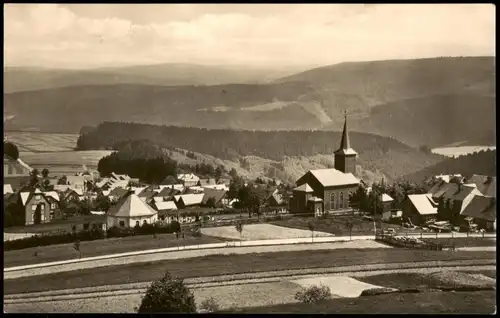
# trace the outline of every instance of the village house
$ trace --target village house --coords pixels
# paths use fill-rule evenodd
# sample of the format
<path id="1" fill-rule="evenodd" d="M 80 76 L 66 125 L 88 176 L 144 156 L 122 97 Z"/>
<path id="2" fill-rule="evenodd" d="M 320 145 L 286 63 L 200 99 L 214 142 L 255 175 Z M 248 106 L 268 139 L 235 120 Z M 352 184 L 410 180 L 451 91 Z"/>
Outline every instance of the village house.
<path id="1" fill-rule="evenodd" d="M 409 221 L 410 224 L 416 225 L 420 225 L 424 224 L 432 219 L 436 219 L 438 213 L 437 204 L 432 198 L 431 194 L 413 194 L 411 195 L 407 195 L 403 203 L 403 209 L 402 213 L 403 221 Z"/>
<path id="2" fill-rule="evenodd" d="M 220 178 L 217 180 L 217 184 L 221 185 L 225 185 L 225 186 L 229 187 L 231 183 L 231 179 L 229 178 Z"/>
<path id="3" fill-rule="evenodd" d="M 86 181 L 84 176 L 66 176 L 66 184 L 70 186 L 70 188 L 74 190 L 78 190 L 85 191 L 86 189 Z"/>
<path id="4" fill-rule="evenodd" d="M 467 183 L 475 185 L 475 188 L 485 196 L 491 197 L 495 197 L 496 199 L 496 176 L 489 176 L 479 175 L 473 174 L 468 180 L 467 178 Z"/>
<path id="5" fill-rule="evenodd" d="M 179 195 L 174 197 L 174 201 L 179 209 L 184 209 L 188 207 L 198 207 L 202 205 L 203 199 L 205 195 L 203 193 L 201 194 L 187 194 Z"/>
<path id="6" fill-rule="evenodd" d="M 479 227 L 488 231 L 496 231 L 496 198 L 479 195 L 474 195 L 473 197 L 464 209 L 459 213 L 464 220 L 468 219 L 472 222 L 478 225 Z"/>
<path id="7" fill-rule="evenodd" d="M 81 201 L 85 199 L 84 193 L 83 190 L 79 189 L 73 189 L 69 188 L 64 194 L 64 199 L 66 202 L 77 201 Z"/>
<path id="8" fill-rule="evenodd" d="M 175 202 L 171 201 L 165 201 L 163 202 L 156 202 L 154 203 L 154 207 L 158 212 L 158 218 L 163 221 L 167 223 L 171 223 L 174 220 L 178 221 L 178 210 L 176 205 Z"/>
<path id="9" fill-rule="evenodd" d="M 216 180 L 212 178 L 207 178 L 209 179 L 201 179 L 199 180 L 197 185 L 201 187 L 212 186 L 213 186 L 217 185 Z"/>
<path id="10" fill-rule="evenodd" d="M 339 149 L 334 154 L 334 169 L 325 169 L 311 170 L 297 180 L 292 199 L 290 201 L 290 211 L 293 213 L 308 213 L 321 214 L 324 212 L 335 212 L 351 210 L 349 203 L 350 196 L 358 189 L 360 181 L 354 176 L 356 167 L 356 159 L 357 153 L 351 148 L 349 138 L 346 117 L 341 142 Z"/>
<path id="11" fill-rule="evenodd" d="M 171 185 L 178 184 L 178 182 L 176 178 L 173 176 L 169 175 L 165 177 L 165 179 L 160 182 L 160 185 Z"/>
<path id="12" fill-rule="evenodd" d="M 123 188 L 119 188 L 119 187 L 112 189 L 107 195 L 107 196 L 111 201 L 117 201 L 129 193 L 129 191 Z M 106 191 L 103 191 L 103 195 L 106 195 L 105 192 Z"/>
<path id="13" fill-rule="evenodd" d="M 204 195 L 202 199 L 202 205 L 207 205 L 210 203 L 211 206 L 213 203 L 213 207 L 220 207 L 227 206 L 229 202 L 228 198 L 227 197 L 227 192 L 223 190 L 207 189 L 205 189 Z"/>
<path id="14" fill-rule="evenodd" d="M 4 163 L 3 178 L 4 184 L 9 184 L 13 190 L 16 190 L 29 181 L 32 168 L 19 158 L 15 159 L 12 158 L 4 152 Z"/>
<path id="15" fill-rule="evenodd" d="M 49 199 L 50 195 L 48 196 L 43 193 L 38 189 L 28 194 L 26 198 L 24 203 L 25 213 L 25 224 L 28 225 L 36 224 L 47 223 L 53 220 L 61 217 L 61 212 L 57 204 L 56 205 L 52 205 L 53 200 Z"/>
<path id="16" fill-rule="evenodd" d="M 139 198 L 139 197 L 132 192 L 129 192 L 126 196 L 122 197 L 115 205 L 111 207 L 107 214 L 107 228 L 115 227 L 122 228 L 129 228 L 142 225 L 145 223 L 152 224 L 158 220 L 158 212 Z"/>
<path id="17" fill-rule="evenodd" d="M 181 184 L 182 184 L 186 187 L 190 187 L 195 186 L 197 185 L 200 179 L 195 175 L 193 173 L 189 173 L 187 174 L 179 174 L 178 173 L 177 178 Z"/>
<path id="18" fill-rule="evenodd" d="M 158 192 L 152 189 L 152 188 L 148 188 L 144 190 L 139 194 L 137 195 L 139 198 L 139 199 L 148 204 L 151 204 L 153 201 Z"/>

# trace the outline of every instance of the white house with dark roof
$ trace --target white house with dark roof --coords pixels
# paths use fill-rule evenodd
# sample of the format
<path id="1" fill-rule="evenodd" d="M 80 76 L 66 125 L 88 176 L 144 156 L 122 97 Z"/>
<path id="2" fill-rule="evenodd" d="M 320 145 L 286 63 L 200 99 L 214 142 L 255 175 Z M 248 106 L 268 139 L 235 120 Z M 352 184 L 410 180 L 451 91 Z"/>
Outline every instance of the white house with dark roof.
<path id="1" fill-rule="evenodd" d="M 334 169 L 321 169 L 311 170 L 296 181 L 297 188 L 293 189 L 293 196 L 290 202 L 290 209 L 291 213 L 308 213 L 321 214 L 324 212 L 336 212 L 350 210 L 349 199 L 352 194 L 355 193 L 361 181 L 355 177 L 356 165 L 356 158 L 357 154 L 355 150 L 351 148 L 350 143 L 347 126 L 347 119 L 346 117 L 340 147 L 334 154 Z M 315 196 L 314 201 L 308 201 Z"/>

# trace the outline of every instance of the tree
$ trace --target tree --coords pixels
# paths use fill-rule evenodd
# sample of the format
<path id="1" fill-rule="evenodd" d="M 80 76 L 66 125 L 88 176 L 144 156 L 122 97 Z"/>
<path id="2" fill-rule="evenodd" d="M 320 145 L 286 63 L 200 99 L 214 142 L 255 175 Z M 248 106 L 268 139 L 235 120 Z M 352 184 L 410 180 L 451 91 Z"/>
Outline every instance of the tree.
<path id="1" fill-rule="evenodd" d="M 43 178 L 47 178 L 49 174 L 49 170 L 46 168 L 44 168 L 41 173 Z"/>
<path id="2" fill-rule="evenodd" d="M 353 222 L 351 221 L 347 221 L 346 224 L 346 226 L 349 231 L 350 240 L 352 240 L 352 230 L 354 226 Z"/>
<path id="3" fill-rule="evenodd" d="M 314 234 L 315 226 L 313 222 L 311 221 L 308 222 L 308 227 L 311 232 L 312 241 L 313 243 L 314 238 Z"/>
<path id="4" fill-rule="evenodd" d="M 242 225 L 241 221 L 237 221 L 235 225 L 236 230 L 239 232 L 240 236 L 240 246 L 241 244 L 242 239 L 243 223 Z"/>
<path id="5" fill-rule="evenodd" d="M 192 293 L 184 284 L 183 280 L 178 278 L 173 278 L 167 271 L 163 278 L 157 281 L 153 282 L 147 290 L 145 295 L 142 299 L 140 307 L 138 309 L 138 313 L 196 313 L 196 307 L 194 295 Z"/>
<path id="6" fill-rule="evenodd" d="M 38 184 L 38 176 L 39 172 L 36 168 L 32 170 L 30 174 L 30 179 L 29 184 L 30 186 L 34 186 Z"/>
<path id="7" fill-rule="evenodd" d="M 220 166 L 219 164 L 215 170 L 215 177 L 218 181 L 219 179 L 222 175 L 224 171 L 223 166 Z"/>
<path id="8" fill-rule="evenodd" d="M 94 208 L 99 211 L 108 211 L 111 206 L 111 201 L 108 197 L 101 194 L 100 196 L 99 194 L 93 203 Z"/>
<path id="9" fill-rule="evenodd" d="M 77 240 L 75 240 L 73 247 L 78 253 L 79 251 L 79 257 L 80 259 L 82 255 L 80 247 L 80 242 L 77 238 Z"/>
<path id="10" fill-rule="evenodd" d="M 211 208 L 215 208 L 216 206 L 216 201 L 214 197 L 211 197 L 207 199 L 206 205 Z"/>

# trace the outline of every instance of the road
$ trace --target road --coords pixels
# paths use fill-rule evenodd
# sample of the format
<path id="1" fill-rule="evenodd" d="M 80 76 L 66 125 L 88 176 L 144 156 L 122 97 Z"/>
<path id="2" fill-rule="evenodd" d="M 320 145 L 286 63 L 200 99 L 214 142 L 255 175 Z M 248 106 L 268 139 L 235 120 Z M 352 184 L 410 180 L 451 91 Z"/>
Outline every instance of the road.
<path id="1" fill-rule="evenodd" d="M 224 288 L 231 290 L 236 286 L 255 284 L 277 283 L 285 281 L 308 278 L 314 278 L 326 276 L 343 276 L 354 277 L 403 272 L 429 273 L 445 269 L 450 270 L 475 271 L 486 270 L 496 270 L 495 260 L 469 260 L 467 261 L 428 262 L 382 264 L 364 265 L 289 271 L 252 273 L 252 275 L 244 274 L 186 279 L 185 283 L 193 292 L 198 303 L 201 295 L 206 295 Z M 139 302 L 150 282 L 141 283 L 87 288 L 26 294 L 10 295 L 4 295 L 4 306 L 8 313 L 23 312 L 76 312 L 80 313 L 99 312 L 107 313 L 126 312 L 134 312 L 134 308 Z"/>

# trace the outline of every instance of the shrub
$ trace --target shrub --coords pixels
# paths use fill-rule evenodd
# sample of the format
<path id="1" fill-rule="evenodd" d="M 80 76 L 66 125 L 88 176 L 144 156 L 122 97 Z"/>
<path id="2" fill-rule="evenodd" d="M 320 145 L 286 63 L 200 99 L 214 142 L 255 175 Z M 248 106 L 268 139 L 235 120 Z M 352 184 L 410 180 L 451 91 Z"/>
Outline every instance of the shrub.
<path id="1" fill-rule="evenodd" d="M 297 300 L 303 303 L 314 303 L 319 301 L 326 300 L 331 298 L 331 292 L 329 287 L 327 286 L 322 285 L 318 286 L 314 285 L 307 288 L 304 288 L 300 291 L 296 293 L 295 298 Z"/>
<path id="2" fill-rule="evenodd" d="M 185 286 L 182 279 L 174 278 L 167 271 L 163 278 L 157 281 L 153 282 L 147 290 L 145 295 L 142 299 L 141 305 L 138 309 L 138 313 L 196 313 L 196 306 L 194 296 L 190 290 Z"/>
<path id="3" fill-rule="evenodd" d="M 220 307 L 213 297 L 211 297 L 209 298 L 204 300 L 200 305 L 201 312 L 215 312 L 220 310 Z"/>

